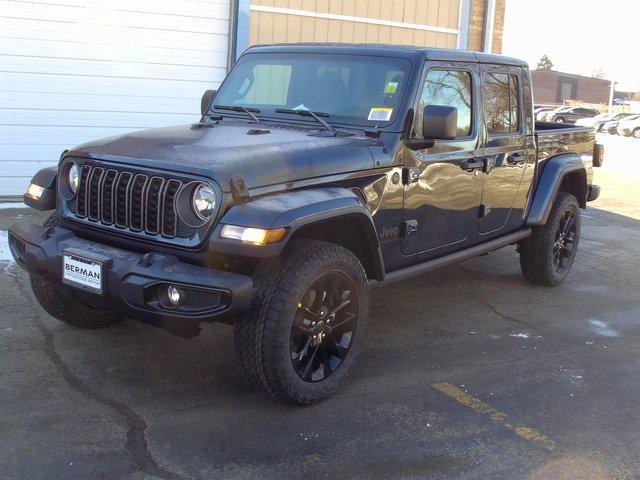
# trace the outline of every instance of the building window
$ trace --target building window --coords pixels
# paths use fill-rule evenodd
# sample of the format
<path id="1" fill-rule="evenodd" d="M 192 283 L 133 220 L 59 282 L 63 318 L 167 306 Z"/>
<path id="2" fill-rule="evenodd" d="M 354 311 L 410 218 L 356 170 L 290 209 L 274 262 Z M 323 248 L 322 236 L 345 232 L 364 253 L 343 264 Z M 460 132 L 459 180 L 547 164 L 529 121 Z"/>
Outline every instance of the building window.
<path id="1" fill-rule="evenodd" d="M 484 114 L 486 126 L 489 134 L 495 134 L 516 132 L 519 130 L 520 118 L 519 84 L 516 76 L 503 73 L 490 73 L 485 76 L 483 88 L 484 94 Z"/>
<path id="2" fill-rule="evenodd" d="M 471 134 L 472 126 L 472 84 L 471 74 L 465 71 L 451 70 L 430 70 L 427 75 L 419 103 L 419 113 L 423 112 L 425 107 L 429 105 L 437 105 L 448 106 L 457 108 L 457 129 L 458 137 L 464 137 Z M 417 131 L 422 133 L 422 115 L 419 114 L 417 124 Z"/>
<path id="3" fill-rule="evenodd" d="M 573 87 L 571 83 L 562 82 L 561 84 L 560 82 L 560 101 L 562 101 L 572 99 L 572 93 Z"/>

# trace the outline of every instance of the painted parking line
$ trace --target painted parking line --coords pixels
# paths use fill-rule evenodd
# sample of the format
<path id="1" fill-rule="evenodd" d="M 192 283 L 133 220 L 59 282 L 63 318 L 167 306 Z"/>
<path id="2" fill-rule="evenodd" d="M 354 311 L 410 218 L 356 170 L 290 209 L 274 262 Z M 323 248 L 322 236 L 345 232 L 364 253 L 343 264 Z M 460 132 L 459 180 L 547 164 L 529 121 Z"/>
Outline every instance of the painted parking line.
<path id="1" fill-rule="evenodd" d="M 489 416 L 493 422 L 506 428 L 512 431 L 517 435 L 530 442 L 547 450 L 551 451 L 555 449 L 555 442 L 548 438 L 544 435 L 532 428 L 520 425 L 516 426 L 509 422 L 507 414 L 496 409 L 473 396 L 448 383 L 435 383 L 430 386 L 452 398 L 461 404 L 479 413 Z"/>

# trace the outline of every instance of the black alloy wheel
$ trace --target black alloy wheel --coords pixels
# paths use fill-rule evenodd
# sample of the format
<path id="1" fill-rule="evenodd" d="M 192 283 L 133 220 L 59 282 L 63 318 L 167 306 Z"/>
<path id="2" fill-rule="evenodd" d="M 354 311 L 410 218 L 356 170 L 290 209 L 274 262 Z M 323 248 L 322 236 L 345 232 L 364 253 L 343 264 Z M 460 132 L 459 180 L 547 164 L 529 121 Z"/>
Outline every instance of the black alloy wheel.
<path id="1" fill-rule="evenodd" d="M 291 361 L 298 376 L 306 382 L 320 382 L 332 375 L 342 364 L 349 353 L 357 327 L 359 310 L 359 301 L 353 281 L 341 272 L 327 272 L 316 280 L 307 290 L 297 305 L 297 309 L 291 330 L 290 341 Z"/>
<path id="2" fill-rule="evenodd" d="M 264 391 L 277 400 L 293 405 L 309 405 L 328 398 L 338 390 L 352 371 L 363 351 L 368 315 L 368 281 L 366 272 L 354 253 L 337 244 L 303 238 L 291 242 L 279 257 L 261 266 L 253 275 L 255 289 L 251 307 L 246 315 L 236 319 L 234 336 L 236 362 L 240 372 L 250 386 Z"/>
<path id="3" fill-rule="evenodd" d="M 525 278 L 533 284 L 547 286 L 556 286 L 562 283 L 570 272 L 575 260 L 580 238 L 580 208 L 577 198 L 568 192 L 559 192 L 545 224 L 533 228 L 530 236 L 520 243 L 520 264 Z"/>
<path id="4" fill-rule="evenodd" d="M 570 268 L 574 255 L 574 250 L 576 234 L 576 217 L 573 209 L 567 209 L 562 215 L 557 232 L 556 231 L 555 241 L 553 245 L 553 258 L 554 266 L 557 272 L 561 273 Z"/>

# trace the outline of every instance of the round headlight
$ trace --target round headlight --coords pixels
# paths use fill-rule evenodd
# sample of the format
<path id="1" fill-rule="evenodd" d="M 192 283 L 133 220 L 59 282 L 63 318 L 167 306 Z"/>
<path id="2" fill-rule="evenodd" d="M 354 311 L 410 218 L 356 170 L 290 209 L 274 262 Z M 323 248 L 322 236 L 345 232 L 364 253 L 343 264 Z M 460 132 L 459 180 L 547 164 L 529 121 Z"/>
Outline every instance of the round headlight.
<path id="1" fill-rule="evenodd" d="M 204 183 L 197 186 L 193 193 L 192 202 L 193 209 L 196 214 L 201 220 L 206 221 L 210 219 L 215 212 L 216 204 L 216 194 L 212 187 Z"/>
<path id="2" fill-rule="evenodd" d="M 71 191 L 75 194 L 78 188 L 80 177 L 80 167 L 75 163 L 69 168 L 68 175 L 68 186 Z"/>

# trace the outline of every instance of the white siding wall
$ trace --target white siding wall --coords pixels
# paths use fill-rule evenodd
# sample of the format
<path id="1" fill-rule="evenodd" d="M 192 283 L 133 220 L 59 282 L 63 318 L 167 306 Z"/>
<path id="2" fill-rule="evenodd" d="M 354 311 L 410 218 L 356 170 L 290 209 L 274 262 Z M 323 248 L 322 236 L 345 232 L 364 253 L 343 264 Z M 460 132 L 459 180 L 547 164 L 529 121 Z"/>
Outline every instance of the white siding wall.
<path id="1" fill-rule="evenodd" d="M 20 195 L 24 192 L 31 176 L 39 169 L 56 163 L 62 150 L 89 140 L 144 128 L 194 122 L 199 118 L 200 98 L 204 90 L 217 87 L 226 73 L 230 0 L 0 0 L 0 196 Z"/>

